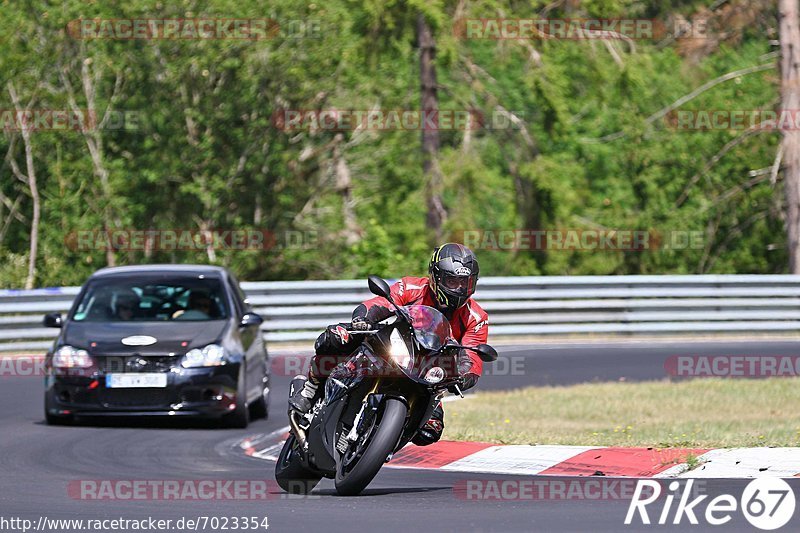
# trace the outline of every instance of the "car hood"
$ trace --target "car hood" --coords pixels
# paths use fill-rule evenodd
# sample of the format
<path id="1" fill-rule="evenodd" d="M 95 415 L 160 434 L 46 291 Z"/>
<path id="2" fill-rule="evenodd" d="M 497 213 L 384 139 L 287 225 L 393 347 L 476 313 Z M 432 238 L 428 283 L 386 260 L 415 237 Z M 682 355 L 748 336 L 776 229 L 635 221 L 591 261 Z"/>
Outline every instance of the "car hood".
<path id="1" fill-rule="evenodd" d="M 63 343 L 79 348 L 87 349 L 91 354 L 120 354 L 129 353 L 161 355 L 182 354 L 192 348 L 201 347 L 219 340 L 228 322 L 224 320 L 184 322 L 124 322 L 94 323 L 70 322 L 66 325 L 63 338 Z M 125 345 L 121 340 L 136 336 L 149 336 L 156 339 L 155 343 L 145 345 L 133 339 L 133 345 Z"/>

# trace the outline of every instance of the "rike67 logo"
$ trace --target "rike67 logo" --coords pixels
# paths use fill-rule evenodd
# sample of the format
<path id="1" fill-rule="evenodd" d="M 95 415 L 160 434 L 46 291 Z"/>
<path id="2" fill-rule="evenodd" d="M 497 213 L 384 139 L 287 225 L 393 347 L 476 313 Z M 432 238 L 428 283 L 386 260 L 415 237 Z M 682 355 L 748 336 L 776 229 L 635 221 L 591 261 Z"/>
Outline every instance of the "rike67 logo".
<path id="1" fill-rule="evenodd" d="M 745 488 L 739 501 L 733 495 L 723 494 L 706 501 L 709 495 L 700 495 L 692 498 L 692 490 L 693 480 L 688 480 L 679 494 L 681 484 L 677 481 L 670 482 L 666 495 L 662 497 L 662 485 L 656 480 L 639 480 L 625 518 L 624 525 L 640 524 L 676 525 L 688 523 L 694 525 L 700 524 L 699 518 L 709 525 L 723 525 L 731 521 L 734 515 L 740 512 L 751 525 L 762 530 L 775 530 L 787 524 L 794 514 L 796 503 L 792 487 L 781 478 L 758 478 L 750 482 Z"/>

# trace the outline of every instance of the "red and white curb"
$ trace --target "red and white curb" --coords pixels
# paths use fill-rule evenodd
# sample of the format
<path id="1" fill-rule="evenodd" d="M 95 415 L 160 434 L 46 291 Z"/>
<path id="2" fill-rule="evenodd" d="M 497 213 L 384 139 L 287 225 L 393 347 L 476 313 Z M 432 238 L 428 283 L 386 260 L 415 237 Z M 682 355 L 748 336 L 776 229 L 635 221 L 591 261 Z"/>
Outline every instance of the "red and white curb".
<path id="1" fill-rule="evenodd" d="M 656 449 L 545 445 L 496 445 L 480 443 L 443 441 L 424 448 L 408 447 L 397 454 L 390 464 L 399 467 L 424 468 L 436 468 L 446 471 L 451 471 L 494 474 L 576 476 L 655 477 L 669 469 L 683 466 L 681 472 L 687 470 L 686 462 L 688 456 L 698 456 L 708 450 L 702 449 Z"/>
<path id="2" fill-rule="evenodd" d="M 410 444 L 397 453 L 386 468 L 436 469 L 444 471 L 492 474 L 560 476 L 600 476 L 650 478 L 717 478 L 800 477 L 800 448 L 741 448 L 719 449 L 689 448 L 635 448 L 545 445 L 499 445 L 475 442 L 441 441 L 430 446 L 418 447 Z M 264 460 L 276 460 L 288 430 L 288 426 L 266 435 L 257 435 L 239 442 L 237 446 L 245 455 Z"/>
<path id="3" fill-rule="evenodd" d="M 800 477 L 800 448 L 795 447 L 775 448 L 743 448 L 713 449 L 697 457 L 697 462 L 701 465 L 687 473 L 681 473 L 674 468 L 662 472 L 662 477 L 722 478 L 793 477 Z"/>

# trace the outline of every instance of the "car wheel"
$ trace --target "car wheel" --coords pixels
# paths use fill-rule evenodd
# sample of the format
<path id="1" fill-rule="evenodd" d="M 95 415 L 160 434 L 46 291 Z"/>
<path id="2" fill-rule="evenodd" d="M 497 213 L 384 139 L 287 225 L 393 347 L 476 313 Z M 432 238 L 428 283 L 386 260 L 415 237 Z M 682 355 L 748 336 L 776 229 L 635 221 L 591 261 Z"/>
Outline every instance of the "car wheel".
<path id="1" fill-rule="evenodd" d="M 243 429 L 248 427 L 250 419 L 246 396 L 245 378 L 246 369 L 243 363 L 239 373 L 236 395 L 235 409 L 229 414 L 224 417 L 226 427 Z"/>
<path id="2" fill-rule="evenodd" d="M 70 415 L 55 415 L 50 412 L 50 407 L 48 399 L 46 395 L 45 400 L 45 406 L 44 411 L 45 417 L 45 421 L 47 425 L 70 425 L 75 419 Z"/>
<path id="3" fill-rule="evenodd" d="M 268 378 L 266 375 L 263 380 L 264 385 L 263 387 L 261 396 L 255 401 L 251 407 L 252 411 L 251 416 L 255 419 L 259 418 L 268 419 L 269 411 L 269 389 Z"/>

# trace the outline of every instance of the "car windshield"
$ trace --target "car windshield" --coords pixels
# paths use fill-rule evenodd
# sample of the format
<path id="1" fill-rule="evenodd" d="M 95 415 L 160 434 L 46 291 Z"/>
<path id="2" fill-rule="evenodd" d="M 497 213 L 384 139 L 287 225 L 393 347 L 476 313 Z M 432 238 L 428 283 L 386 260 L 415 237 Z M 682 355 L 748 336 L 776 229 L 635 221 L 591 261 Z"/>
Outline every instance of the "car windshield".
<path id="1" fill-rule="evenodd" d="M 421 305 L 405 306 L 405 309 L 411 318 L 416 338 L 420 345 L 430 350 L 437 350 L 443 346 L 452 335 L 451 329 L 449 323 L 442 313 L 432 307 Z"/>
<path id="2" fill-rule="evenodd" d="M 177 277 L 171 276 L 152 276 L 117 278 L 103 278 L 92 281 L 76 307 L 72 320 L 79 322 L 177 321 L 208 321 L 228 318 L 228 308 L 220 280 L 196 276 Z"/>

